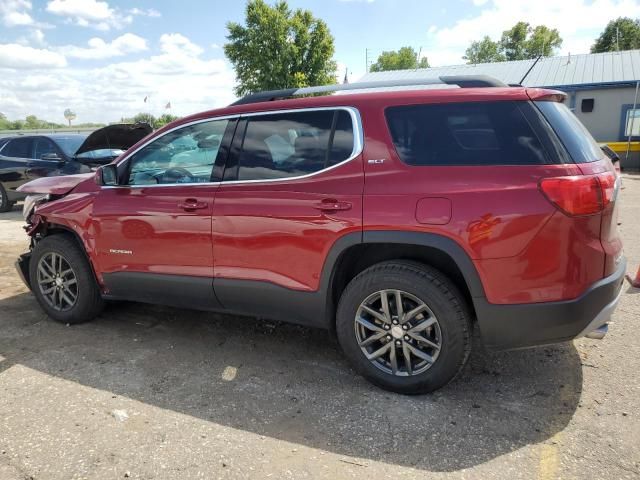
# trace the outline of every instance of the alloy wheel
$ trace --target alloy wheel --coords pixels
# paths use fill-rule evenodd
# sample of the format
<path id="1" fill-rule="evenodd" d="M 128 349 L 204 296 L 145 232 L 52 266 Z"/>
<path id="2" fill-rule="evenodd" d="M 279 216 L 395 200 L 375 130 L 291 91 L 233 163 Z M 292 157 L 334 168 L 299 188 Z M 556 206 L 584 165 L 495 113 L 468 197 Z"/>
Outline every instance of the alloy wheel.
<path id="1" fill-rule="evenodd" d="M 360 305 L 356 313 L 354 325 L 357 342 L 366 358 L 381 371 L 397 376 L 408 376 L 417 375 L 427 370 L 436 362 L 442 347 L 442 334 L 437 318 L 428 306 L 416 296 L 402 290 L 388 289 L 378 291 L 368 296 Z"/>
<path id="2" fill-rule="evenodd" d="M 48 304 L 57 311 L 66 311 L 71 309 L 76 303 L 78 296 L 78 284 L 76 275 L 73 269 L 65 258 L 58 253 L 51 252 L 42 256 L 38 262 L 37 275 L 38 286 L 43 297 Z"/>

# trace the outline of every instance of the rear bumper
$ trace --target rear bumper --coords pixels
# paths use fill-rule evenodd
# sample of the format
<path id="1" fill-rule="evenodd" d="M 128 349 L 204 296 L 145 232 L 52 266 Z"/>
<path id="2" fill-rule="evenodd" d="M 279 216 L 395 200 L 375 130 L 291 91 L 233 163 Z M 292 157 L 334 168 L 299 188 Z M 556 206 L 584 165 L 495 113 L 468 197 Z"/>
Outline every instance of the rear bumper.
<path id="1" fill-rule="evenodd" d="M 623 259 L 613 274 L 597 282 L 578 298 L 565 301 L 529 304 L 503 305 L 490 304 L 484 298 L 474 299 L 479 328 L 485 345 L 493 349 L 513 349 L 561 342 L 588 335 L 593 338 L 602 338 L 607 330 L 599 328 L 606 324 L 618 304 L 622 291 L 622 285 L 626 268 L 626 259 Z"/>
<path id="2" fill-rule="evenodd" d="M 19 256 L 15 263 L 16 269 L 21 279 L 27 287 L 31 289 L 29 278 L 29 267 L 31 256 L 31 252 L 25 253 Z"/>

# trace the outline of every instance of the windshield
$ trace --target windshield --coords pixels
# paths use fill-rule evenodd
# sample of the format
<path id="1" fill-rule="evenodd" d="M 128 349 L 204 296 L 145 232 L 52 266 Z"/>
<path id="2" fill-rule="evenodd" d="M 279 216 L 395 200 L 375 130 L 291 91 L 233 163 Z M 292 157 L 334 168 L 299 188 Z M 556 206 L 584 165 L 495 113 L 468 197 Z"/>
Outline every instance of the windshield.
<path id="1" fill-rule="evenodd" d="M 598 160 L 603 157 L 603 153 L 589 132 L 580 121 L 564 104 L 550 101 L 537 101 L 536 104 L 558 136 L 571 156 L 574 162 L 579 163 L 586 163 Z"/>
<path id="2" fill-rule="evenodd" d="M 72 135 L 63 137 L 58 137 L 52 138 L 55 142 L 63 151 L 68 157 L 73 157 L 75 153 L 79 148 L 86 138 L 86 135 Z"/>

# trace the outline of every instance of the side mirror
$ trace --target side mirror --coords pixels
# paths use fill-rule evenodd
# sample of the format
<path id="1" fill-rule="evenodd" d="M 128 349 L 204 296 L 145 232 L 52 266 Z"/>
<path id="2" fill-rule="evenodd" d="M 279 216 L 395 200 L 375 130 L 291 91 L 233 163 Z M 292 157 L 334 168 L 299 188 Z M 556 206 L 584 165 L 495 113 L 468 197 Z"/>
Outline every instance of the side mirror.
<path id="1" fill-rule="evenodd" d="M 97 170 L 98 179 L 100 184 L 104 186 L 117 186 L 118 184 L 117 166 L 114 164 L 109 164 L 101 167 Z"/>
<path id="2" fill-rule="evenodd" d="M 56 153 L 51 152 L 53 153 L 48 153 L 44 154 L 41 156 L 41 160 L 50 161 L 63 162 L 63 159 Z"/>

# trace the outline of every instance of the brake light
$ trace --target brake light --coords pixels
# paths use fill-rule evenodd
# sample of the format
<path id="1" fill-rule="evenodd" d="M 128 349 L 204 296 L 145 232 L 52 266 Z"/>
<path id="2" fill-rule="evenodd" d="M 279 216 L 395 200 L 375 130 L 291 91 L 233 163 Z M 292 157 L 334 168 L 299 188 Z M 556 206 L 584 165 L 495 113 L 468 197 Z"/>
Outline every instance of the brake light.
<path id="1" fill-rule="evenodd" d="M 603 195 L 604 206 L 605 206 L 614 201 L 615 197 L 616 183 L 617 177 L 616 173 L 611 172 L 608 172 L 597 175 L 602 189 Z"/>
<path id="2" fill-rule="evenodd" d="M 614 201 L 616 176 L 614 172 L 606 172 L 595 175 L 584 175 L 549 178 L 543 179 L 540 183 L 540 188 L 546 197 L 561 210 L 570 216 L 591 215 L 601 212 L 608 204 Z"/>

